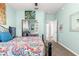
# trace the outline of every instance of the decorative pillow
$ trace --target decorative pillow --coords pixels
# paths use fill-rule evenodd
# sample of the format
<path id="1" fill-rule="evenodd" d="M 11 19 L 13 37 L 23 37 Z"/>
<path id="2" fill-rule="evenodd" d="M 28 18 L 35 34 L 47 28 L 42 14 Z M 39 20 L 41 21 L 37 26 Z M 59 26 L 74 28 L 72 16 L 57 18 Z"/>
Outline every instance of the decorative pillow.
<path id="1" fill-rule="evenodd" d="M 13 39 L 12 38 L 12 37 L 10 33 L 8 32 L 0 32 L 0 39 L 2 42 L 6 42 Z"/>

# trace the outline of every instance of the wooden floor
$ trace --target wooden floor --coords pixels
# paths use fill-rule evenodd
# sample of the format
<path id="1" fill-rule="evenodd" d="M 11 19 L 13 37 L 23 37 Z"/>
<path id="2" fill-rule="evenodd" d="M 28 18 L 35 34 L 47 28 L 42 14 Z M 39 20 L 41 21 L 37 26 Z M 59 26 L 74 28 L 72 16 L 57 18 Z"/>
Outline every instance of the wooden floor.
<path id="1" fill-rule="evenodd" d="M 54 42 L 53 43 L 52 52 L 52 56 L 75 56 L 75 55 L 60 45 L 58 43 Z"/>

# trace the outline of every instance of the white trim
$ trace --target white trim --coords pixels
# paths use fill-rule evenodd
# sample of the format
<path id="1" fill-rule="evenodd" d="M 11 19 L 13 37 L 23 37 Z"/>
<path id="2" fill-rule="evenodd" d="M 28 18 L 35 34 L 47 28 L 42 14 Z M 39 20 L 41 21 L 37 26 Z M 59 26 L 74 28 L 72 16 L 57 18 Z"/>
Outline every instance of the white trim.
<path id="1" fill-rule="evenodd" d="M 77 56 L 79 56 L 79 54 L 75 52 L 66 46 L 60 42 L 57 43 L 59 44 L 71 52 Z"/>

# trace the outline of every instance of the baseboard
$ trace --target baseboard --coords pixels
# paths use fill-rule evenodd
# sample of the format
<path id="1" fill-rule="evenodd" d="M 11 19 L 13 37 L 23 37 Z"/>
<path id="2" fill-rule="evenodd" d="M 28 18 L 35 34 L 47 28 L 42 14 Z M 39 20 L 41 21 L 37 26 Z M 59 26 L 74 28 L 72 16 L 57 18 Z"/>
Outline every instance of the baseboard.
<path id="1" fill-rule="evenodd" d="M 60 42 L 57 43 L 59 44 L 68 50 L 72 53 L 76 55 L 77 56 L 79 56 L 79 54 L 77 54 L 77 53 L 73 51 L 69 48 Z"/>

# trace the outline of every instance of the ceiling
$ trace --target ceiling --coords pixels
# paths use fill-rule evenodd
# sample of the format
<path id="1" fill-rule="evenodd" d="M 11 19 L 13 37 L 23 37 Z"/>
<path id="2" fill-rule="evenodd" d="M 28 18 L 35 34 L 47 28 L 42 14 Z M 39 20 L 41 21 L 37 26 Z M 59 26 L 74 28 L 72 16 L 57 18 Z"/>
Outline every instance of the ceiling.
<path id="1" fill-rule="evenodd" d="M 64 4 L 65 3 L 38 3 L 38 8 L 40 9 L 37 9 L 45 12 L 49 14 L 53 14 L 57 12 Z M 24 9 L 32 9 L 32 11 L 35 7 L 34 3 L 9 3 L 9 5 L 10 5 L 17 10 Z"/>

